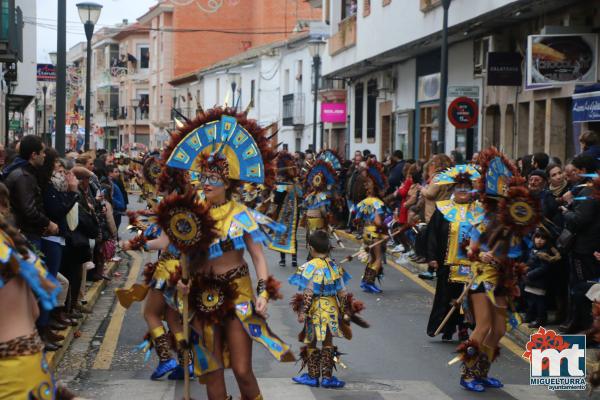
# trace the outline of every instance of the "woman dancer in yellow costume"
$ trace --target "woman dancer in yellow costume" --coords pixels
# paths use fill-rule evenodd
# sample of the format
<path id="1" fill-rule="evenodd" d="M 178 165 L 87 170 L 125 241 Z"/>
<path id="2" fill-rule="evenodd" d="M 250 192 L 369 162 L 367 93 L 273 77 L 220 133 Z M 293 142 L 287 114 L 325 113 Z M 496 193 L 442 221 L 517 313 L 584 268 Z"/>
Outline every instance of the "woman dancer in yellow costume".
<path id="1" fill-rule="evenodd" d="M 539 202 L 530 195 L 515 167 L 505 156 L 494 148 L 490 148 L 481 152 L 478 159 L 481 170 L 481 178 L 478 186 L 485 211 L 485 215 L 482 221 L 471 228 L 468 254 L 471 261 L 470 268 L 463 268 L 453 275 L 451 279 L 467 281 L 469 308 L 473 313 L 475 327 L 468 340 L 462 343 L 457 349 L 458 355 L 451 363 L 462 361 L 460 385 L 469 391 L 482 392 L 487 388 L 499 388 L 503 386 L 500 380 L 488 376 L 491 365 L 499 353 L 499 343 L 506 331 L 507 322 L 513 327 L 519 324 L 519 319 L 516 313 L 511 312 L 513 298 L 519 295 L 518 280 L 526 269 L 525 265 L 516 261 L 521 256 L 522 238 L 535 228 L 539 222 L 540 208 Z"/>
<path id="2" fill-rule="evenodd" d="M 365 185 L 367 197 L 356 206 L 357 213 L 355 219 L 355 224 L 363 223 L 363 242 L 367 247 L 382 238 L 385 234 L 384 220 L 385 206 L 381 198 L 388 185 L 386 176 L 383 171 L 383 165 L 372 158 L 367 164 Z M 383 275 L 382 259 L 385 243 L 374 247 L 368 251 L 368 256 L 365 257 L 367 265 L 360 286 L 366 293 L 380 293 L 383 291 L 375 284 L 375 280 L 379 278 Z"/>
<path id="3" fill-rule="evenodd" d="M 261 244 L 269 242 L 274 233 L 283 231 L 283 227 L 265 216 L 231 199 L 237 182 L 271 183 L 274 175 L 271 164 L 273 156 L 265 137 L 265 131 L 243 114 L 235 114 L 234 110 L 218 108 L 204 112 L 194 121 L 189 123 L 173 139 L 166 151 L 167 167 L 199 172 L 206 204 L 210 206 L 209 215 L 215 223 L 218 238 L 210 244 L 208 255 L 200 254 L 190 259 L 191 276 L 190 285 L 179 284 L 181 291 L 189 291 L 190 308 L 194 315 L 192 326 L 196 334 L 192 344 L 196 374 L 206 386 L 209 400 L 228 400 L 223 368 L 232 367 L 243 400 L 260 400 L 262 396 L 252 368 L 252 340 L 262 343 L 278 361 L 294 361 L 290 348 L 271 332 L 266 322 L 268 301 L 279 296 L 276 292 L 274 280 L 269 277 L 267 265 Z M 244 259 L 245 249 L 250 254 L 258 280 L 254 296 L 248 265 Z"/>

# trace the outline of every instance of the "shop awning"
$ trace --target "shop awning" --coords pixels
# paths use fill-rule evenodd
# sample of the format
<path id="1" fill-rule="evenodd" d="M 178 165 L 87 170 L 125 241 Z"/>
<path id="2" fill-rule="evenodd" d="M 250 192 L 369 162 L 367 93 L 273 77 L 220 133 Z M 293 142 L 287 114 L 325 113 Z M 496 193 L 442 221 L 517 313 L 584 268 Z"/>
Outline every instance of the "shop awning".
<path id="1" fill-rule="evenodd" d="M 573 123 L 594 122 L 600 121 L 600 85 L 593 85 L 585 87 L 577 87 L 572 97 L 573 100 L 572 105 L 572 115 Z"/>

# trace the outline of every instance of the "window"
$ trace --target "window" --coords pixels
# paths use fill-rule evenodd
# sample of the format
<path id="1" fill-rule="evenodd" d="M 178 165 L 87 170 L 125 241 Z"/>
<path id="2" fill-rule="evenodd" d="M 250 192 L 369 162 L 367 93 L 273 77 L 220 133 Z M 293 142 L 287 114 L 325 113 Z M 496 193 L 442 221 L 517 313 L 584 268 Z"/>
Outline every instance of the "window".
<path id="1" fill-rule="evenodd" d="M 373 79 L 368 81 L 367 88 L 367 139 L 375 141 L 376 125 L 376 118 L 377 96 L 378 92 L 377 87 L 377 79 Z"/>
<path id="2" fill-rule="evenodd" d="M 296 89 L 297 87 L 296 93 L 300 93 L 303 92 L 303 61 L 301 60 L 297 60 L 296 71 Z"/>
<path id="3" fill-rule="evenodd" d="M 342 4 L 341 13 L 341 18 L 342 20 L 354 15 L 357 13 L 357 1 L 359 0 L 340 0 Z"/>
<path id="4" fill-rule="evenodd" d="M 371 0 L 363 0 L 363 17 L 366 17 L 370 15 L 371 7 Z"/>
<path id="5" fill-rule="evenodd" d="M 420 0 L 420 8 L 422 12 L 427 12 L 441 5 L 441 0 Z"/>
<path id="6" fill-rule="evenodd" d="M 390 4 L 391 2 L 391 0 L 382 0 L 382 6 L 384 7 Z"/>
<path id="7" fill-rule="evenodd" d="M 219 105 L 221 104 L 220 97 L 220 78 L 217 78 L 216 81 L 216 104 Z"/>
<path id="8" fill-rule="evenodd" d="M 253 106 L 255 103 L 255 84 L 256 84 L 255 80 L 251 80 L 250 98 L 250 102 Z"/>
<path id="9" fill-rule="evenodd" d="M 355 114 L 354 123 L 354 137 L 356 142 L 361 142 L 362 140 L 363 111 L 364 91 L 364 87 L 363 83 L 359 83 L 355 85 L 355 89 L 354 116 Z"/>
<path id="10" fill-rule="evenodd" d="M 289 88 L 290 78 L 290 70 L 288 69 L 286 69 L 284 73 L 284 85 L 283 90 L 284 88 L 284 94 L 289 94 L 290 92 Z"/>
<path id="11" fill-rule="evenodd" d="M 139 68 L 142 69 L 148 69 L 149 67 L 150 55 L 149 51 L 149 47 L 146 45 L 141 45 L 143 46 L 138 46 L 138 56 Z"/>

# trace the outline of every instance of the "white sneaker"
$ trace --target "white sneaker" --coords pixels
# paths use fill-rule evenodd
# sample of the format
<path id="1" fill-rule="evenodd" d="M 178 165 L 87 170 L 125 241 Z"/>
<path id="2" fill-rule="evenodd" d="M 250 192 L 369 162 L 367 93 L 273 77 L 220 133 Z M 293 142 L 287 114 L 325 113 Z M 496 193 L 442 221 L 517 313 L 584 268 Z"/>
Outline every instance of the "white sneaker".
<path id="1" fill-rule="evenodd" d="M 404 246 L 401 244 L 399 244 L 390 251 L 393 253 L 404 252 L 405 250 Z"/>
<path id="2" fill-rule="evenodd" d="M 93 262 L 89 261 L 83 264 L 83 266 L 87 271 L 91 270 L 95 268 L 95 264 Z"/>

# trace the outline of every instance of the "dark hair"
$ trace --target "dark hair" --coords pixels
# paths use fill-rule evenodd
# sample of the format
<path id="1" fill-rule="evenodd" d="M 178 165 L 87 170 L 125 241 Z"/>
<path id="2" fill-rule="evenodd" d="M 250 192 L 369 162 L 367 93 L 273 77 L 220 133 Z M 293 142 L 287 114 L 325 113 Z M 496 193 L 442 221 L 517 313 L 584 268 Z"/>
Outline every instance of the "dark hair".
<path id="1" fill-rule="evenodd" d="M 56 162 L 59 158 L 58 152 L 53 148 L 49 147 L 45 149 L 45 158 L 43 166 L 38 171 L 38 181 L 41 188 L 44 189 L 47 187 L 53 174 Z"/>
<path id="2" fill-rule="evenodd" d="M 575 168 L 586 171 L 586 173 L 590 173 L 594 172 L 596 167 L 595 165 L 595 161 L 593 157 L 586 155 L 579 155 L 573 159 L 571 163 Z"/>
<path id="3" fill-rule="evenodd" d="M 0 205 L 1 205 L 5 208 L 9 209 L 10 207 L 10 194 L 9 190 L 5 184 L 1 182 L 0 183 Z"/>
<path id="4" fill-rule="evenodd" d="M 545 169 L 547 166 L 549 162 L 549 155 L 543 152 L 539 152 L 534 154 L 533 155 L 532 164 L 537 162 L 537 169 Z"/>
<path id="5" fill-rule="evenodd" d="M 104 199 L 112 204 L 112 193 L 113 189 L 112 185 L 111 185 L 107 183 L 103 183 L 102 182 L 101 187 L 104 191 Z"/>
<path id="6" fill-rule="evenodd" d="M 403 152 L 400 150 L 395 150 L 393 153 L 393 157 L 397 158 L 398 159 L 402 160 L 404 156 L 403 157 Z"/>
<path id="7" fill-rule="evenodd" d="M 40 153 L 43 148 L 43 143 L 40 137 L 33 135 L 26 135 L 20 140 L 19 154 L 20 158 L 28 161 L 33 153 Z"/>
<path id="8" fill-rule="evenodd" d="M 520 158 L 520 159 L 522 163 L 522 167 L 520 172 L 522 176 L 528 176 L 529 174 L 533 169 L 532 160 L 533 156 L 531 155 L 527 155 Z"/>
<path id="9" fill-rule="evenodd" d="M 320 230 L 316 230 L 310 234 L 308 240 L 308 244 L 317 252 L 323 254 L 328 254 L 331 249 L 329 238 L 329 236 L 326 231 Z"/>
<path id="10" fill-rule="evenodd" d="M 586 131 L 581 134 L 579 138 L 579 141 L 583 143 L 587 149 L 588 147 L 595 145 L 600 145 L 600 136 L 597 132 L 593 131 Z"/>
<path id="11" fill-rule="evenodd" d="M 562 166 L 562 162 L 560 158 L 555 156 L 551 156 L 550 159 L 549 164 L 553 164 L 555 165 Z"/>
<path id="12" fill-rule="evenodd" d="M 548 177 L 550 177 L 550 173 L 552 169 L 556 168 L 560 168 L 562 171 L 563 169 L 562 165 L 553 163 L 550 163 L 545 169 L 545 171 Z"/>
<path id="13" fill-rule="evenodd" d="M 370 150 L 366 149 L 361 153 L 363 153 L 363 157 L 367 158 L 371 153 Z"/>
<path id="14" fill-rule="evenodd" d="M 106 166 L 106 173 L 109 174 L 113 172 L 115 170 L 113 169 L 118 169 L 118 166 L 115 164 L 110 164 Z"/>
<path id="15" fill-rule="evenodd" d="M 541 228 L 537 228 L 534 233 L 533 238 L 534 238 L 538 237 L 543 239 L 547 242 L 549 242 L 551 238 L 551 236 L 545 229 Z"/>

